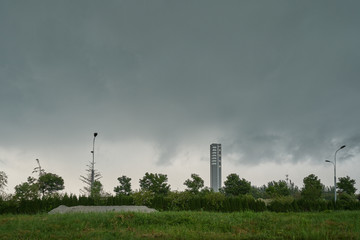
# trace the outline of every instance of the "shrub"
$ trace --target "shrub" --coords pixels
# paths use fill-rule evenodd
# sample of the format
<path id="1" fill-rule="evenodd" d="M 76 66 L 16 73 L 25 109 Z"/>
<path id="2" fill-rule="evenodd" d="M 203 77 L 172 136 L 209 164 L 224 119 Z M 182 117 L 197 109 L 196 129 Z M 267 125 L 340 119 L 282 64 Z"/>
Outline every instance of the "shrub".
<path id="1" fill-rule="evenodd" d="M 152 205 L 152 202 L 155 196 L 156 195 L 152 192 L 148 191 L 139 191 L 132 194 L 132 195 L 134 202 L 135 205 L 143 205 L 148 206 L 148 207 Z"/>
<path id="2" fill-rule="evenodd" d="M 276 212 L 289 212 L 294 210 L 293 206 L 294 198 L 290 196 L 282 196 L 274 199 L 270 202 L 268 206 L 268 210 Z"/>
<path id="3" fill-rule="evenodd" d="M 190 204 L 194 195 L 189 191 L 186 191 L 182 192 L 170 192 L 165 198 L 169 204 L 168 208 L 173 211 L 190 210 Z"/>
<path id="4" fill-rule="evenodd" d="M 213 193 L 206 194 L 203 202 L 205 203 L 203 206 L 204 210 L 211 211 L 219 211 L 222 209 L 224 200 L 225 200 L 225 195 L 221 194 L 223 193 L 215 192 L 211 192 Z"/>

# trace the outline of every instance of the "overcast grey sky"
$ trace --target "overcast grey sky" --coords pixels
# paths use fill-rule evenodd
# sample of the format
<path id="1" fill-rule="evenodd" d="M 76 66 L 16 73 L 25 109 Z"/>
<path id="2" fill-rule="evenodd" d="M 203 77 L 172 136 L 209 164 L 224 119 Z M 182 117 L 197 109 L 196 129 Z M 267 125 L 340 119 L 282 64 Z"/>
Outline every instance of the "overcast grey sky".
<path id="1" fill-rule="evenodd" d="M 124 175 L 131 177 L 134 190 L 138 188 L 138 181 L 147 171 L 167 174 L 173 190 L 184 190 L 183 182 L 193 173 L 199 173 L 209 187 L 209 145 L 215 141 L 223 144 L 223 181 L 229 173 L 236 173 L 259 186 L 273 180 L 285 179 L 286 173 L 301 188 L 303 178 L 312 173 L 318 176 L 327 187 L 333 184 L 333 165 L 324 163 L 325 159 L 333 160 L 334 152 L 342 145 L 348 145 L 338 155 L 338 177 L 349 175 L 357 181 L 356 187 L 360 189 L 360 113 L 359 109 L 360 97 L 360 58 L 359 1 L 279 1 L 212 1 L 208 0 L 186 1 L 165 0 L 121 1 L 117 0 L 99 1 L 34 1 L 0 0 L 0 170 L 5 171 L 9 176 L 8 192 L 12 192 L 15 185 L 25 181 L 31 175 L 38 157 L 45 170 L 62 176 L 65 181 L 65 191 L 78 194 L 83 185 L 79 179 L 91 158 L 92 132 L 99 132 L 95 148 L 96 167 L 103 175 L 102 182 L 109 193 L 117 185 L 117 177 Z"/>

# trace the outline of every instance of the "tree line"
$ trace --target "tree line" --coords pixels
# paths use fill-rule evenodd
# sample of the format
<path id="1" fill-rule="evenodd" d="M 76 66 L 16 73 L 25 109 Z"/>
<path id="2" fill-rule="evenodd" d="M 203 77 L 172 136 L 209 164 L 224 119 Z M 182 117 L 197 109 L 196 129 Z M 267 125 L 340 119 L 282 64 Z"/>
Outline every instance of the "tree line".
<path id="1" fill-rule="evenodd" d="M 194 199 L 204 198 L 209 200 L 208 196 L 215 196 L 215 199 L 222 199 L 224 196 L 226 199 L 243 198 L 261 200 L 271 207 L 276 205 L 277 202 L 281 202 L 280 206 L 292 204 L 297 200 L 312 202 L 316 202 L 324 200 L 331 201 L 334 199 L 334 187 L 325 187 L 317 176 L 311 174 L 303 179 L 303 186 L 300 190 L 287 176 L 285 180 L 272 181 L 260 187 L 252 186 L 250 182 L 235 173 L 229 174 L 224 182 L 224 187 L 220 188 L 219 193 L 214 193 L 212 189 L 204 186 L 204 181 L 199 175 L 194 173 L 183 183 L 186 187 L 185 191 L 181 192 L 172 192 L 169 184 L 167 174 L 151 173 L 146 172 L 143 178 L 139 179 L 140 189 L 134 191 L 131 186 L 131 178 L 124 175 L 117 178 L 119 184 L 113 190 L 116 197 L 131 197 L 132 200 L 126 202 L 138 205 L 154 205 L 153 200 L 162 198 L 161 202 L 165 202 L 172 198 L 171 207 L 162 207 L 162 209 L 177 209 L 181 208 L 174 203 L 179 202 L 181 207 L 186 209 L 184 201 L 190 202 Z M 63 178 L 53 173 L 47 172 L 42 168 L 38 159 L 36 159 L 38 166 L 34 168 L 33 173 L 37 173 L 38 177 L 28 177 L 26 182 L 16 185 L 14 195 L 6 194 L 3 190 L 7 183 L 7 176 L 5 172 L 0 171 L 0 199 L 3 201 L 23 202 L 41 199 L 60 198 L 64 197 L 59 192 L 65 188 Z M 101 175 L 97 170 L 94 175 L 96 180 L 91 184 L 91 170 L 89 166 L 87 177 L 81 176 L 80 180 L 86 183 L 80 197 L 86 197 L 90 199 L 89 203 L 97 204 L 105 199 L 111 199 L 112 194 L 104 192 L 102 183 L 100 181 Z M 347 176 L 338 178 L 337 189 L 336 189 L 339 201 L 344 205 L 359 202 L 360 198 L 360 194 L 356 195 L 355 180 Z M 296 206 L 292 206 L 291 209 L 296 209 Z M 195 207 L 188 207 L 187 208 L 192 209 Z"/>
<path id="2" fill-rule="evenodd" d="M 99 179 L 87 193 L 79 196 L 58 193 L 65 188 L 63 178 L 55 174 L 47 172 L 39 166 L 33 170 L 39 173 L 38 178 L 28 177 L 28 181 L 15 186 L 15 195 L 8 195 L 2 194 L 0 198 L 0 213 L 35 213 L 48 211 L 62 204 L 67 206 L 84 205 L 144 205 L 161 210 L 193 210 L 224 211 L 228 212 L 248 210 L 259 211 L 314 211 L 340 209 L 360 209 L 359 195 L 356 195 L 355 180 L 347 176 L 338 178 L 337 188 L 338 202 L 333 202 L 334 188 L 326 188 L 317 176 L 311 174 L 303 179 L 303 188 L 299 188 L 289 179 L 270 182 L 260 187 L 252 186 L 250 182 L 235 173 L 229 174 L 224 182 L 224 186 L 218 193 L 204 186 L 204 180 L 197 174 L 192 174 L 183 184 L 187 187 L 183 192 L 171 191 L 166 174 L 150 173 L 146 172 L 143 178 L 139 179 L 140 189 L 134 191 L 131 187 L 131 178 L 124 176 L 118 177 L 118 186 L 114 187 L 114 195 L 104 192 Z M 7 183 L 7 177 L 4 172 L 0 172 L 0 186 L 1 192 Z"/>
<path id="3" fill-rule="evenodd" d="M 239 177 L 236 173 L 229 174 L 224 182 L 224 187 L 220 189 L 220 193 L 228 197 L 233 196 L 251 195 L 256 199 L 274 199 L 282 197 L 291 197 L 295 199 L 304 199 L 313 201 L 321 199 L 332 200 L 334 192 L 334 187 L 325 187 L 317 176 L 311 174 L 303 179 L 303 186 L 300 190 L 290 179 L 276 181 L 272 181 L 265 185 L 258 187 L 251 185 L 251 182 Z M 12 198 L 16 200 L 29 200 L 59 194 L 59 191 L 64 189 L 64 181 L 61 176 L 51 173 L 47 173 L 41 167 L 39 162 L 39 167 L 35 168 L 33 172 L 38 172 L 38 178 L 28 177 L 27 181 L 15 186 L 15 192 Z M 139 179 L 140 190 L 133 191 L 131 187 L 131 178 L 124 176 L 118 177 L 119 186 L 114 187 L 114 195 L 124 195 L 128 196 L 136 194 L 143 194 L 150 193 L 156 195 L 168 195 L 171 191 L 166 174 L 150 173 L 146 172 L 142 179 Z M 355 201 L 359 199 L 359 195 L 355 195 L 356 189 L 355 187 L 356 181 L 348 176 L 338 178 L 337 187 L 337 193 L 340 200 Z M 186 187 L 186 192 L 196 195 L 212 192 L 212 188 L 204 187 L 204 180 L 197 174 L 191 174 L 191 177 L 183 182 Z M 103 191 L 103 187 L 100 181 L 96 180 L 92 188 L 86 187 L 87 191 L 82 194 L 94 198 L 100 198 L 112 195 Z M 7 183 L 7 176 L 4 172 L 0 172 L 0 187 L 2 199 L 5 195 L 3 190 Z"/>

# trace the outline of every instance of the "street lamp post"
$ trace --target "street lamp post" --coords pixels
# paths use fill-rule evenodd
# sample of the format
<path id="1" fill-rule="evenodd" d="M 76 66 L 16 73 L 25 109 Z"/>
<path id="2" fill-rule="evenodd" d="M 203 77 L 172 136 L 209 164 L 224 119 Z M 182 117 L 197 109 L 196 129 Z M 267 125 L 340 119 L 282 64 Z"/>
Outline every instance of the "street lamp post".
<path id="1" fill-rule="evenodd" d="M 338 150 L 335 151 L 334 158 L 334 162 L 333 162 L 329 160 L 325 160 L 325 162 L 328 162 L 333 164 L 334 166 L 334 200 L 336 203 L 337 197 L 336 190 L 337 186 L 336 179 L 336 156 L 338 151 L 346 147 L 346 145 L 341 146 Z"/>
<path id="2" fill-rule="evenodd" d="M 94 157 L 94 153 L 95 139 L 98 134 L 96 131 L 93 136 L 94 136 L 93 139 L 93 150 L 91 151 L 92 155 L 92 160 L 91 175 L 91 190 L 93 187 L 95 176 L 94 163 L 95 165 Z"/>

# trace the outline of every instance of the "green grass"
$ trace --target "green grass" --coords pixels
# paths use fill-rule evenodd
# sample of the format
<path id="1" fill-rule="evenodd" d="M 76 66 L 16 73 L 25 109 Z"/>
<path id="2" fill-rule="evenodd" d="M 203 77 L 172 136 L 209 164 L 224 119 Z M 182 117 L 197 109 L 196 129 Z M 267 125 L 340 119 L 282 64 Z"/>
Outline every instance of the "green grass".
<path id="1" fill-rule="evenodd" d="M 147 214 L 143 213 L 102 213 L 42 215 L 0 215 L 0 239 L 118 239 L 246 239 L 360 239 L 360 211 L 336 211 L 334 212 L 310 213 L 283 213 L 263 212 L 259 213 L 249 212 L 227 213 L 199 212 L 160 212 Z"/>

